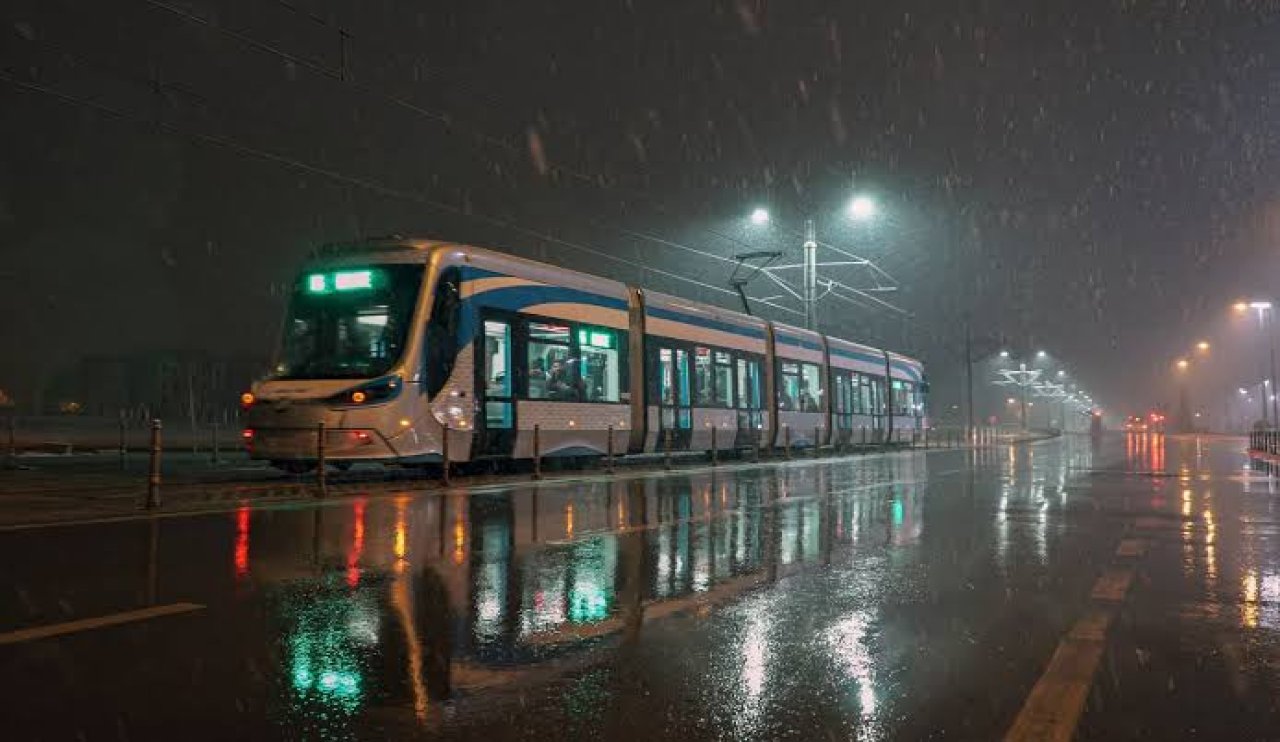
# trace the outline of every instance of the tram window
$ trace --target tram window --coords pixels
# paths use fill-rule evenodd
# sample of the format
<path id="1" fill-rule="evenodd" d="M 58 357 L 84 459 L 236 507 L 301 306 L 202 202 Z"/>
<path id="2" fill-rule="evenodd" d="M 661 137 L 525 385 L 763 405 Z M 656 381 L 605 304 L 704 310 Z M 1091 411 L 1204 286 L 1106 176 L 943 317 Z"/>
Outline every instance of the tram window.
<path id="1" fill-rule="evenodd" d="M 724 408 L 730 408 L 734 407 L 733 372 L 732 359 L 729 353 L 722 351 L 714 351 L 714 406 Z"/>
<path id="2" fill-rule="evenodd" d="M 676 349 L 676 400 L 679 406 L 686 407 L 690 405 L 691 396 L 690 391 L 690 382 L 688 352 L 682 349 Z"/>
<path id="3" fill-rule="evenodd" d="M 837 371 L 834 375 L 835 388 L 834 405 L 834 412 L 837 414 L 846 414 L 851 411 L 849 393 L 849 374 Z"/>
<path id="4" fill-rule="evenodd" d="M 586 401 L 595 402 L 619 402 L 623 383 L 622 364 L 620 354 L 620 333 L 614 330 L 595 328 L 584 328 L 578 330 L 583 388 Z"/>
<path id="5" fill-rule="evenodd" d="M 492 398 L 508 398 L 512 395 L 510 325 L 504 321 L 484 321 L 485 373 L 485 395 Z"/>
<path id="6" fill-rule="evenodd" d="M 658 398 L 661 405 L 669 406 L 675 404 L 675 380 L 674 351 L 669 348 L 661 348 L 658 353 L 659 365 L 657 377 L 658 383 Z"/>
<path id="7" fill-rule="evenodd" d="M 881 414 L 877 385 L 879 381 L 873 377 L 859 373 L 856 377 L 856 390 L 855 413 L 869 415 Z"/>
<path id="8" fill-rule="evenodd" d="M 458 327 L 460 323 L 461 305 L 460 286 L 461 282 L 460 271 L 454 266 L 443 271 L 438 279 L 436 293 L 427 330 L 426 351 L 424 355 L 424 375 L 427 382 L 427 394 L 432 397 L 439 393 L 452 372 L 458 351 Z"/>
<path id="9" fill-rule="evenodd" d="M 780 410 L 799 410 L 800 383 L 800 364 L 792 362 L 781 362 L 778 383 L 778 406 Z"/>
<path id="10" fill-rule="evenodd" d="M 740 358 L 737 359 L 738 407 L 742 409 L 759 409 L 761 398 L 759 380 L 759 362 Z"/>
<path id="11" fill-rule="evenodd" d="M 695 358 L 694 387 L 697 406 L 704 407 L 715 406 L 715 390 L 712 370 L 713 366 L 711 350 L 706 347 L 699 346 L 695 348 L 694 360 Z"/>
<path id="12" fill-rule="evenodd" d="M 824 391 L 821 381 L 820 367 L 814 364 L 801 364 L 801 372 L 799 388 L 799 403 L 801 411 L 808 412 L 818 412 L 821 408 Z"/>
<path id="13" fill-rule="evenodd" d="M 529 398 L 562 401 L 579 401 L 579 383 L 577 358 L 573 356 L 570 341 L 570 328 L 566 325 L 530 321 L 528 325 L 528 360 Z"/>
<path id="14" fill-rule="evenodd" d="M 909 382 L 896 379 L 892 381 L 894 414 L 899 415 L 913 414 L 914 410 L 914 385 Z"/>

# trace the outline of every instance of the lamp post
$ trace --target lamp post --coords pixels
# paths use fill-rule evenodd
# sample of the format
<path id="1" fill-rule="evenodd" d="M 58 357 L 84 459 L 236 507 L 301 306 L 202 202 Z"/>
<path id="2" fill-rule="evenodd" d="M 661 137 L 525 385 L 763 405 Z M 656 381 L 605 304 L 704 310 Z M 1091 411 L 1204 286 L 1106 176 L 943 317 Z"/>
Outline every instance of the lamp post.
<path id="1" fill-rule="evenodd" d="M 1234 306 L 1238 314 L 1251 310 L 1255 315 L 1259 332 L 1265 333 L 1268 339 L 1270 362 L 1269 367 L 1270 371 L 1268 380 L 1264 378 L 1261 405 L 1263 426 L 1271 424 L 1280 425 L 1280 402 L 1276 398 L 1274 385 L 1277 374 L 1275 334 L 1272 317 L 1273 305 L 1270 300 L 1254 300 L 1246 302 L 1239 302 Z M 1270 408 L 1271 414 L 1269 422 L 1268 417 L 1268 397 L 1271 402 Z"/>
<path id="2" fill-rule="evenodd" d="M 817 304 L 819 298 L 818 289 L 818 270 L 817 249 L 818 245 L 816 221 L 812 215 L 804 218 L 802 270 L 802 280 L 800 298 L 804 311 L 805 328 L 812 330 L 818 330 Z M 874 200 L 864 194 L 852 198 L 847 208 L 849 218 L 858 222 L 864 222 L 873 219 L 878 212 L 878 206 Z M 771 216 L 765 208 L 756 208 L 751 212 L 750 221 L 757 226 L 764 226 L 770 222 Z M 775 266 L 775 270 L 795 266 Z"/>

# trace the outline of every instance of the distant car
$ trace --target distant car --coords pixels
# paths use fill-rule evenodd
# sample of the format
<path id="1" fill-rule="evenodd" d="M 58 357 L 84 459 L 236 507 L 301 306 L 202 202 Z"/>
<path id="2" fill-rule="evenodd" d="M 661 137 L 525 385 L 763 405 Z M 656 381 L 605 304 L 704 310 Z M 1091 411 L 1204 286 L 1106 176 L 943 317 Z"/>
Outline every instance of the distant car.
<path id="1" fill-rule="evenodd" d="M 1124 430 L 1131 432 L 1145 432 L 1149 429 L 1146 421 L 1143 417 L 1137 416 L 1128 416 L 1125 421 Z"/>

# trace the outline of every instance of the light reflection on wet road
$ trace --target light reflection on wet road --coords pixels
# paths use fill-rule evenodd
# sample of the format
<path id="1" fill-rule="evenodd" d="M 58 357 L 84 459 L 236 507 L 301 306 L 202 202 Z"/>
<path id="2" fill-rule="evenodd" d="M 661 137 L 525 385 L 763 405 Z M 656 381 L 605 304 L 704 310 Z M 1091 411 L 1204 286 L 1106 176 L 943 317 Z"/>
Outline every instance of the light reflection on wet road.
<path id="1" fill-rule="evenodd" d="M 1279 667 L 1280 581 L 1273 479 L 1245 469 L 1241 442 L 1116 436 L 1096 447 L 1084 438 L 978 451 L 938 451 L 454 492 L 363 497 L 282 509 L 248 508 L 217 515 L 0 533 L 0 632 L 179 602 L 203 604 L 199 611 L 0 647 L 7 739 L 325 738 L 446 737 L 487 739 L 532 738 L 997 738 L 1009 729 L 1063 637 L 1090 607 L 1090 590 L 1124 538 L 1138 534 L 1151 544 L 1116 621 L 1080 727 L 1081 736 L 1170 738 L 1198 701 L 1189 697 L 1211 677 L 1213 701 L 1247 709 L 1204 728 L 1264 730 Z"/>

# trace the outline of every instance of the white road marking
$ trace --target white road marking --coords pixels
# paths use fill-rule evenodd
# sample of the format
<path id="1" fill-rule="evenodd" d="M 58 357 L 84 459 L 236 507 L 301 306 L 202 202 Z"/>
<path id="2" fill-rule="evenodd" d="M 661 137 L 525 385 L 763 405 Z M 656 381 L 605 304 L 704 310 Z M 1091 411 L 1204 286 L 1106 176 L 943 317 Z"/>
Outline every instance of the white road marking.
<path id="1" fill-rule="evenodd" d="M 192 603 L 175 603 L 102 616 L 36 627 L 0 634 L 0 646 L 43 639 L 172 615 L 202 610 L 205 606 Z"/>

